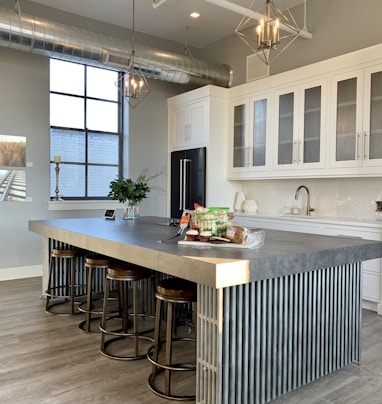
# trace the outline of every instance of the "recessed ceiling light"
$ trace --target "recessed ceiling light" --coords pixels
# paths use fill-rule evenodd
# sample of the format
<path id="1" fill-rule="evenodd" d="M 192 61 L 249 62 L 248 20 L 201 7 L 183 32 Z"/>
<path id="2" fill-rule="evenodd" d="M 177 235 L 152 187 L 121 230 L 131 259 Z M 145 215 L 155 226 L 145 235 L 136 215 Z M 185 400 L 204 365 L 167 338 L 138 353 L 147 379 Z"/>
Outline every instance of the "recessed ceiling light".
<path id="1" fill-rule="evenodd" d="M 196 18 L 200 17 L 200 13 L 195 11 L 191 13 L 190 16 L 190 17 L 195 18 Z"/>

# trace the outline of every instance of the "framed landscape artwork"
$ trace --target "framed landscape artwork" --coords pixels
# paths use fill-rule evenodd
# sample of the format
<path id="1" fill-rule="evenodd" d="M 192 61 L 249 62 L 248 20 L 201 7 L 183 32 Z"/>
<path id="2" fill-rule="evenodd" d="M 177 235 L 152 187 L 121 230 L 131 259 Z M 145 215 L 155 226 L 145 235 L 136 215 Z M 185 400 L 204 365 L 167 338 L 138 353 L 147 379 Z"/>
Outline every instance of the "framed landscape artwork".
<path id="1" fill-rule="evenodd" d="M 26 201 L 26 174 L 25 170 L 15 169 L 17 168 L 26 167 L 26 137 L 20 136 L 0 135 L 0 201 Z"/>

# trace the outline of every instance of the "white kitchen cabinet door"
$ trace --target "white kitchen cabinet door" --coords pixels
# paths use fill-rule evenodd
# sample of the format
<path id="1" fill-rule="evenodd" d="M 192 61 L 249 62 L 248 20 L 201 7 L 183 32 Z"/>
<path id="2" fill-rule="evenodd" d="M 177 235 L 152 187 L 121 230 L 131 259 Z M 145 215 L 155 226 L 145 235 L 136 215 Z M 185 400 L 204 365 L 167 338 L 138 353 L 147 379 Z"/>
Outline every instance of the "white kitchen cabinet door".
<path id="1" fill-rule="evenodd" d="M 361 143 L 362 123 L 362 99 L 363 81 L 362 70 L 350 72 L 334 76 L 332 80 L 332 114 L 333 118 L 330 124 L 330 132 L 332 140 L 330 150 L 330 165 L 337 168 L 348 167 L 356 167 L 360 166 L 360 154 L 362 147 Z"/>
<path id="2" fill-rule="evenodd" d="M 208 100 L 200 100 L 202 101 L 193 102 L 169 109 L 169 135 L 170 148 L 171 150 L 195 148 L 206 146 L 208 141 L 208 123 L 209 117 Z"/>
<path id="3" fill-rule="evenodd" d="M 363 166 L 382 166 L 382 64 L 365 69 L 364 75 L 364 94 L 363 129 L 363 139 L 365 152 L 363 158 Z"/>
<path id="4" fill-rule="evenodd" d="M 228 178 L 255 178 L 270 174 L 270 125 L 271 121 L 270 116 L 270 110 L 271 106 L 269 94 L 260 94 L 249 98 L 232 101 L 230 105 L 230 112 L 229 157 Z"/>
<path id="5" fill-rule="evenodd" d="M 372 229 L 365 226 L 337 224 L 333 225 L 325 223 L 321 223 L 319 219 L 315 219 L 311 222 L 301 221 L 297 218 L 288 220 L 284 218 L 266 218 L 264 217 L 243 215 L 237 214 L 234 220 L 236 224 L 252 228 L 259 228 L 284 231 L 291 231 L 312 234 L 319 234 L 331 236 L 348 237 L 353 237 L 380 241 L 382 237 L 381 229 L 375 228 Z M 382 315 L 382 276 L 381 259 L 373 259 L 362 262 L 363 268 L 363 290 L 362 290 L 365 308 L 376 311 Z"/>
<path id="6" fill-rule="evenodd" d="M 232 134 L 230 138 L 231 142 L 229 150 L 230 151 L 232 160 L 230 170 L 231 171 L 241 172 L 243 168 L 247 167 L 248 163 L 248 147 L 247 136 L 249 124 L 249 103 L 241 100 L 240 101 L 232 103 L 230 110 L 231 114 L 231 121 Z"/>
<path id="7" fill-rule="evenodd" d="M 363 268 L 363 299 L 381 304 L 382 303 L 381 286 L 381 259 L 374 259 L 362 262 Z M 380 232 L 376 232 L 362 231 L 356 228 L 340 226 L 333 227 L 325 226 L 324 234 L 338 236 L 353 237 L 371 240 L 381 240 L 381 236 Z"/>
<path id="8" fill-rule="evenodd" d="M 362 169 L 356 173 L 373 174 L 371 167 L 382 167 L 382 64 L 334 76 L 332 84 L 333 91 L 332 98 L 332 118 L 330 126 L 330 133 L 333 140 L 330 147 L 330 166 L 334 168 L 351 168 Z"/>
<path id="9" fill-rule="evenodd" d="M 290 176 L 287 171 L 316 170 L 325 168 L 326 163 L 324 150 L 325 148 L 325 127 L 327 120 L 325 103 L 326 91 L 326 80 L 320 80 L 315 82 L 304 83 L 293 87 L 276 90 L 275 97 L 275 128 L 272 141 L 274 142 L 274 154 L 273 169 L 277 171 L 283 171 L 285 176 Z"/>

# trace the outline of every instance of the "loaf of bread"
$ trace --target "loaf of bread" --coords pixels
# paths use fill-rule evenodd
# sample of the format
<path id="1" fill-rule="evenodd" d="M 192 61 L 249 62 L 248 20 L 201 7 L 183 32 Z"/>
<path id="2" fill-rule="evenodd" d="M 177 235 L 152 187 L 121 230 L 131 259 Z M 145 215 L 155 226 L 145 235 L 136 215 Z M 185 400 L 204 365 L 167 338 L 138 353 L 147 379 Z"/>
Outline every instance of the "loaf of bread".
<path id="1" fill-rule="evenodd" d="M 244 239 L 244 235 L 245 229 L 244 227 L 231 225 L 232 226 L 228 226 L 226 232 L 226 238 L 230 240 L 234 243 L 238 244 L 242 244 Z"/>

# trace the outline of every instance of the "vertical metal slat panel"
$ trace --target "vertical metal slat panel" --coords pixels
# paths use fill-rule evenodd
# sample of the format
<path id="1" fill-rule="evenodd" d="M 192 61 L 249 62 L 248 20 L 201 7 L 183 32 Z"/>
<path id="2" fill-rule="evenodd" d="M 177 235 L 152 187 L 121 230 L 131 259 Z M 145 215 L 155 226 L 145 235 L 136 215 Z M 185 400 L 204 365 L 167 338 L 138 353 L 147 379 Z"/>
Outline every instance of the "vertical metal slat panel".
<path id="1" fill-rule="evenodd" d="M 218 403 L 218 397 L 223 397 L 223 390 L 224 382 L 221 378 L 225 372 L 217 373 L 218 366 L 222 365 L 221 360 L 223 353 L 222 335 L 225 333 L 218 329 L 222 324 L 222 320 L 224 313 L 220 311 L 222 298 L 221 291 L 210 287 L 198 284 L 197 324 L 197 331 L 200 335 L 197 346 L 197 372 L 196 401 L 199 403 Z"/>
<path id="2" fill-rule="evenodd" d="M 243 327 L 242 345 L 243 343 L 243 361 L 248 362 L 251 356 L 251 352 L 253 349 L 253 343 L 252 339 L 253 333 L 253 326 L 250 325 L 250 320 L 249 311 L 251 308 L 252 304 L 250 297 L 251 292 L 250 289 L 250 284 L 242 285 L 243 291 L 243 303 L 247 303 L 246 308 L 243 312 L 243 322 L 249 326 Z M 242 398 L 248 397 L 248 391 L 250 383 L 249 372 L 250 366 L 244 366 L 242 376 Z"/>
<path id="3" fill-rule="evenodd" d="M 255 365 L 252 367 L 253 371 L 251 374 L 253 378 L 255 392 L 251 402 L 260 402 L 261 387 L 261 381 L 258 375 L 260 374 L 262 367 L 261 357 L 262 349 L 261 340 L 262 342 L 262 328 L 261 305 L 261 298 L 262 282 L 256 282 L 251 289 L 255 293 L 255 297 L 253 300 L 255 305 L 251 311 L 255 314 L 255 319 L 253 319 L 253 323 L 255 327 L 253 330 L 254 342 L 253 356 L 255 360 L 252 363 Z"/>
<path id="4" fill-rule="evenodd" d="M 349 363 L 359 361 L 360 353 L 361 323 L 361 264 L 351 264 L 257 282 L 218 290 L 198 284 L 198 331 L 201 335 L 202 344 L 197 346 L 197 402 L 205 404 L 221 404 L 264 403 L 325 375 Z"/>
<path id="5" fill-rule="evenodd" d="M 244 371 L 248 366 L 236 366 L 235 362 L 240 363 L 247 360 L 248 356 L 245 353 L 245 346 L 243 343 L 243 333 L 247 334 L 248 327 L 246 326 L 244 331 L 243 317 L 248 310 L 248 300 L 243 301 L 244 295 L 246 299 L 248 298 L 244 294 L 245 285 L 241 285 L 236 288 L 237 294 L 236 298 L 237 304 L 235 308 L 235 312 L 237 320 L 236 323 L 236 356 L 233 352 L 234 362 L 234 368 L 236 368 L 236 373 L 235 378 L 237 381 L 236 386 L 236 390 L 235 399 L 242 402 L 242 398 L 244 379 L 243 377 Z"/>

